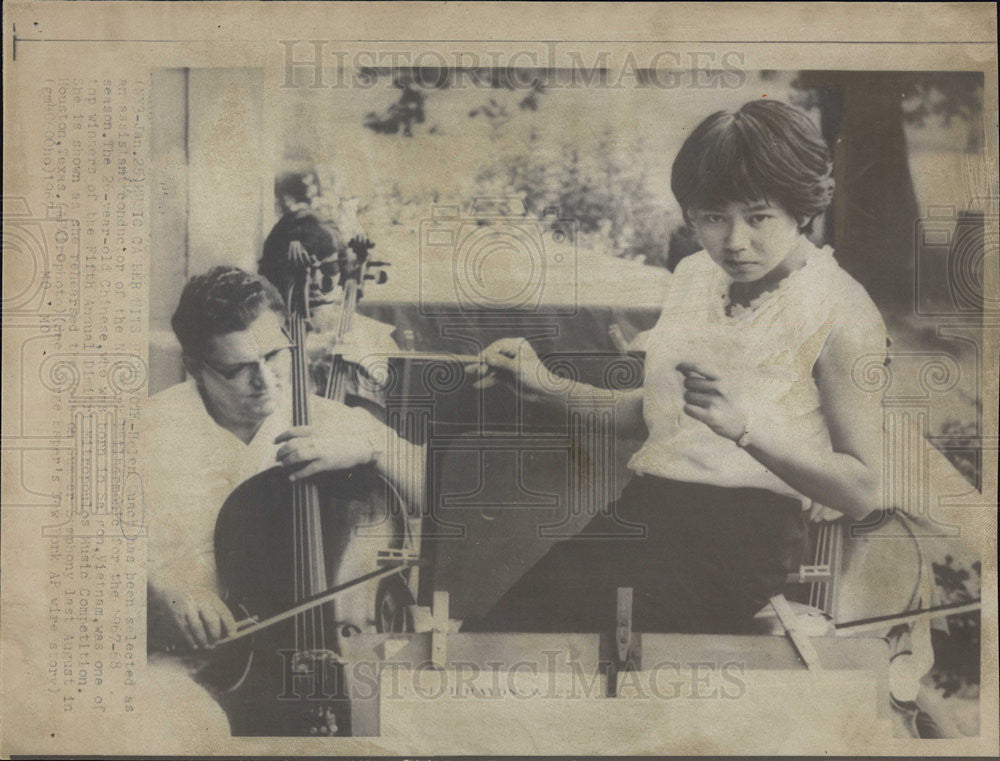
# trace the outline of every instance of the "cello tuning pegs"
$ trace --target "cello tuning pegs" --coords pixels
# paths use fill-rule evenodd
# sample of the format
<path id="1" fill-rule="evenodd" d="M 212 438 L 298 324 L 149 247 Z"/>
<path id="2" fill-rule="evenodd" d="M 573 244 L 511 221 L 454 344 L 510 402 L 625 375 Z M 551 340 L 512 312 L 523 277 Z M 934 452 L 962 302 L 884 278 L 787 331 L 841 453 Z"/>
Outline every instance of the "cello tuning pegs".
<path id="1" fill-rule="evenodd" d="M 381 271 L 376 274 L 369 274 L 365 276 L 365 280 L 372 280 L 376 282 L 376 284 L 384 284 L 388 279 L 387 273 Z"/>
<path id="2" fill-rule="evenodd" d="M 367 257 L 368 253 L 375 245 L 371 240 L 364 236 L 359 235 L 351 239 L 348 243 L 348 247 L 354 252 L 356 256 L 363 259 Z"/>
<path id="3" fill-rule="evenodd" d="M 383 267 L 387 266 L 391 266 L 391 262 L 385 261 L 369 261 L 367 265 L 371 268 Z"/>

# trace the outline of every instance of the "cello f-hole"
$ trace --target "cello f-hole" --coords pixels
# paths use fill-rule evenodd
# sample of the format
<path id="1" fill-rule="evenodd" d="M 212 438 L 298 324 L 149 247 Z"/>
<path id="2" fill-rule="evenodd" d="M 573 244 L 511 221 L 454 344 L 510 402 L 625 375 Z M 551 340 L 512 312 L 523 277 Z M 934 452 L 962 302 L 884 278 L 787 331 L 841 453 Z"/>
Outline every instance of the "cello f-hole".
<path id="1" fill-rule="evenodd" d="M 353 624 L 344 624 L 340 629 L 340 635 L 345 638 L 349 638 L 355 635 L 361 633 L 361 629 L 357 626 Z"/>

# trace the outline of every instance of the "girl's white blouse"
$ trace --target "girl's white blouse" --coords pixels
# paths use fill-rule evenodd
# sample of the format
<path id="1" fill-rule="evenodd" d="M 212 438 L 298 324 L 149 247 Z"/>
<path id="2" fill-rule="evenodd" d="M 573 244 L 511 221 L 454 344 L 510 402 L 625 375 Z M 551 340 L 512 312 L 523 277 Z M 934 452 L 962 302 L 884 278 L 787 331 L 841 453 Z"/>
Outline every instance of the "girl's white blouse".
<path id="1" fill-rule="evenodd" d="M 752 427 L 773 421 L 796 440 L 832 449 L 813 371 L 824 345 L 839 322 L 861 319 L 872 322 L 870 315 L 878 313 L 864 288 L 836 264 L 831 248 L 812 249 L 805 265 L 745 308 L 737 306 L 730 317 L 726 312 L 732 280 L 703 250 L 682 260 L 668 283 L 663 310 L 656 326 L 646 337 L 646 370 L 643 394 L 643 414 L 650 436 L 628 464 L 633 471 L 683 481 L 704 483 L 726 487 L 756 487 L 808 501 L 733 442 L 683 412 L 683 376 L 675 369 L 679 362 L 690 362 L 723 380 L 731 397 L 749 414 Z M 880 318 L 876 324 L 862 326 L 868 331 L 879 331 L 884 341 L 886 330 Z"/>

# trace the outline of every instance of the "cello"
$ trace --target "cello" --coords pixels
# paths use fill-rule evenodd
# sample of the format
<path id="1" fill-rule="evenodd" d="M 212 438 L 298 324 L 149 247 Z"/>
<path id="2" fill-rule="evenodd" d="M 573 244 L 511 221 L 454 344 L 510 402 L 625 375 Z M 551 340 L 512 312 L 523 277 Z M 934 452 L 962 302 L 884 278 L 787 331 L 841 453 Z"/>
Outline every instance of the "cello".
<path id="1" fill-rule="evenodd" d="M 277 465 L 239 485 L 220 510 L 214 535 L 217 570 L 229 605 L 247 615 L 236 634 L 217 643 L 218 658 L 198 679 L 215 694 L 228 716 L 233 735 L 282 736 L 352 735 L 350 697 L 352 638 L 361 633 L 403 631 L 408 627 L 407 609 L 413 602 L 404 576 L 416 558 L 405 510 L 397 491 L 370 465 L 289 482 L 287 472 Z M 310 425 L 311 384 L 305 343 L 313 301 L 309 286 L 309 264 L 299 266 L 286 298 L 288 332 L 293 344 L 291 377 L 293 426 Z M 345 336 L 365 278 L 371 278 L 366 246 L 358 244 L 358 265 L 342 274 L 346 298 L 337 335 Z M 336 401 L 343 401 L 348 365 L 335 356 L 327 394 Z"/>

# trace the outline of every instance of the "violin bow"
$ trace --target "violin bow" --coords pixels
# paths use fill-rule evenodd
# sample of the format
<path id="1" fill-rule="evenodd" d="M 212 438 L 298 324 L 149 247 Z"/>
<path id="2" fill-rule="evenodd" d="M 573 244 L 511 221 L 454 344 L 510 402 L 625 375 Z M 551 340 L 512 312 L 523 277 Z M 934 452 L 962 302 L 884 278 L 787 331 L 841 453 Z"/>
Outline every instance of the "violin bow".
<path id="1" fill-rule="evenodd" d="M 237 622 L 235 633 L 215 641 L 206 649 L 212 649 L 235 642 L 316 607 L 331 601 L 345 592 L 360 584 L 397 573 L 417 563 L 417 561 L 404 560 L 391 566 L 373 571 L 362 575 L 342 584 L 332 587 L 326 591 L 305 600 L 286 610 L 262 620 L 251 617 Z"/>
<path id="2" fill-rule="evenodd" d="M 981 609 L 981 598 L 971 601 L 941 605 L 903 613 L 878 616 L 840 623 L 833 626 L 838 636 L 869 630 L 885 628 L 887 624 L 891 626 L 942 616 L 950 616 L 977 611 Z"/>

